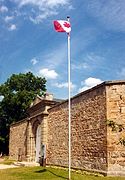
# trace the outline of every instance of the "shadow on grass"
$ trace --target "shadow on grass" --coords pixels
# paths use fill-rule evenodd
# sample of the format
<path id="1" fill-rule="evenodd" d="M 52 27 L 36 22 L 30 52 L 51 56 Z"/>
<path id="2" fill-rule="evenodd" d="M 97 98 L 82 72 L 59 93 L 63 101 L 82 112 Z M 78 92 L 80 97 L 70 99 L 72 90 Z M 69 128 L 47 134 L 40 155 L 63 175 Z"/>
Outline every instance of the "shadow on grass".
<path id="1" fill-rule="evenodd" d="M 46 169 L 41 169 L 43 170 L 35 171 L 35 173 L 43 173 L 47 171 Z"/>
<path id="2" fill-rule="evenodd" d="M 41 173 L 48 172 L 52 174 L 57 177 L 59 177 L 63 179 L 67 179 L 65 180 L 69 179 L 65 177 L 57 174 L 47 169 L 41 169 L 43 170 L 35 171 L 35 173 Z"/>

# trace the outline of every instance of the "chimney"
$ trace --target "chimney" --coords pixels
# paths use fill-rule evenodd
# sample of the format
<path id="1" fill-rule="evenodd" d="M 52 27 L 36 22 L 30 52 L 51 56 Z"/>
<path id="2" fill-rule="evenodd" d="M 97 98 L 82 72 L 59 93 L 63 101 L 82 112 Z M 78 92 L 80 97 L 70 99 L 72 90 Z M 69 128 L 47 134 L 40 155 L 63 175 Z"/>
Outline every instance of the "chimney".
<path id="1" fill-rule="evenodd" d="M 53 94 L 49 94 L 47 91 L 44 96 L 44 99 L 47 100 L 53 100 Z"/>

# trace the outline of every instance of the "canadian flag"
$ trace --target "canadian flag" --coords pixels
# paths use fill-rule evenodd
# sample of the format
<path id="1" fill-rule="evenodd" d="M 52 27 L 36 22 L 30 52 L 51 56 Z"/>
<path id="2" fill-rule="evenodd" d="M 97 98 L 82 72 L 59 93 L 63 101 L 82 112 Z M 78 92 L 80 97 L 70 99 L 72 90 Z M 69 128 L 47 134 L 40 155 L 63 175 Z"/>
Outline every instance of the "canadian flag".
<path id="1" fill-rule="evenodd" d="M 71 26 L 69 21 L 61 20 L 55 20 L 54 23 L 55 30 L 58 32 L 64 32 L 69 33 L 71 30 Z"/>

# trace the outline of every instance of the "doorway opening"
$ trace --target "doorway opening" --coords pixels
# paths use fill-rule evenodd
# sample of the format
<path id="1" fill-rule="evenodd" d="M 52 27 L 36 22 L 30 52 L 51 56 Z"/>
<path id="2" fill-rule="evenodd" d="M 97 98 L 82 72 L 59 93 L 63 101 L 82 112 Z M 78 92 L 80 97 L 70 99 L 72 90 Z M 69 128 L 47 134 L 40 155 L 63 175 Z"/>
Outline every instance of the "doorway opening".
<path id="1" fill-rule="evenodd" d="M 36 161 L 38 164 L 41 157 L 41 127 L 39 124 L 36 131 Z"/>

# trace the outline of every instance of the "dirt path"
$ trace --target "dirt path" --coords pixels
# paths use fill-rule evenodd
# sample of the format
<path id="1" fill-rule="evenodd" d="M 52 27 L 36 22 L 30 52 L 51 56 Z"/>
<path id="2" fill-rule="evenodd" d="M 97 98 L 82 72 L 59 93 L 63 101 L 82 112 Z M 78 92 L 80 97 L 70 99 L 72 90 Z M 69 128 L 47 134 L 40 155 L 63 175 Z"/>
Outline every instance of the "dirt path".
<path id="1" fill-rule="evenodd" d="M 19 166 L 12 165 L 8 165 L 0 164 L 0 171 L 1 169 L 14 168 Z"/>

